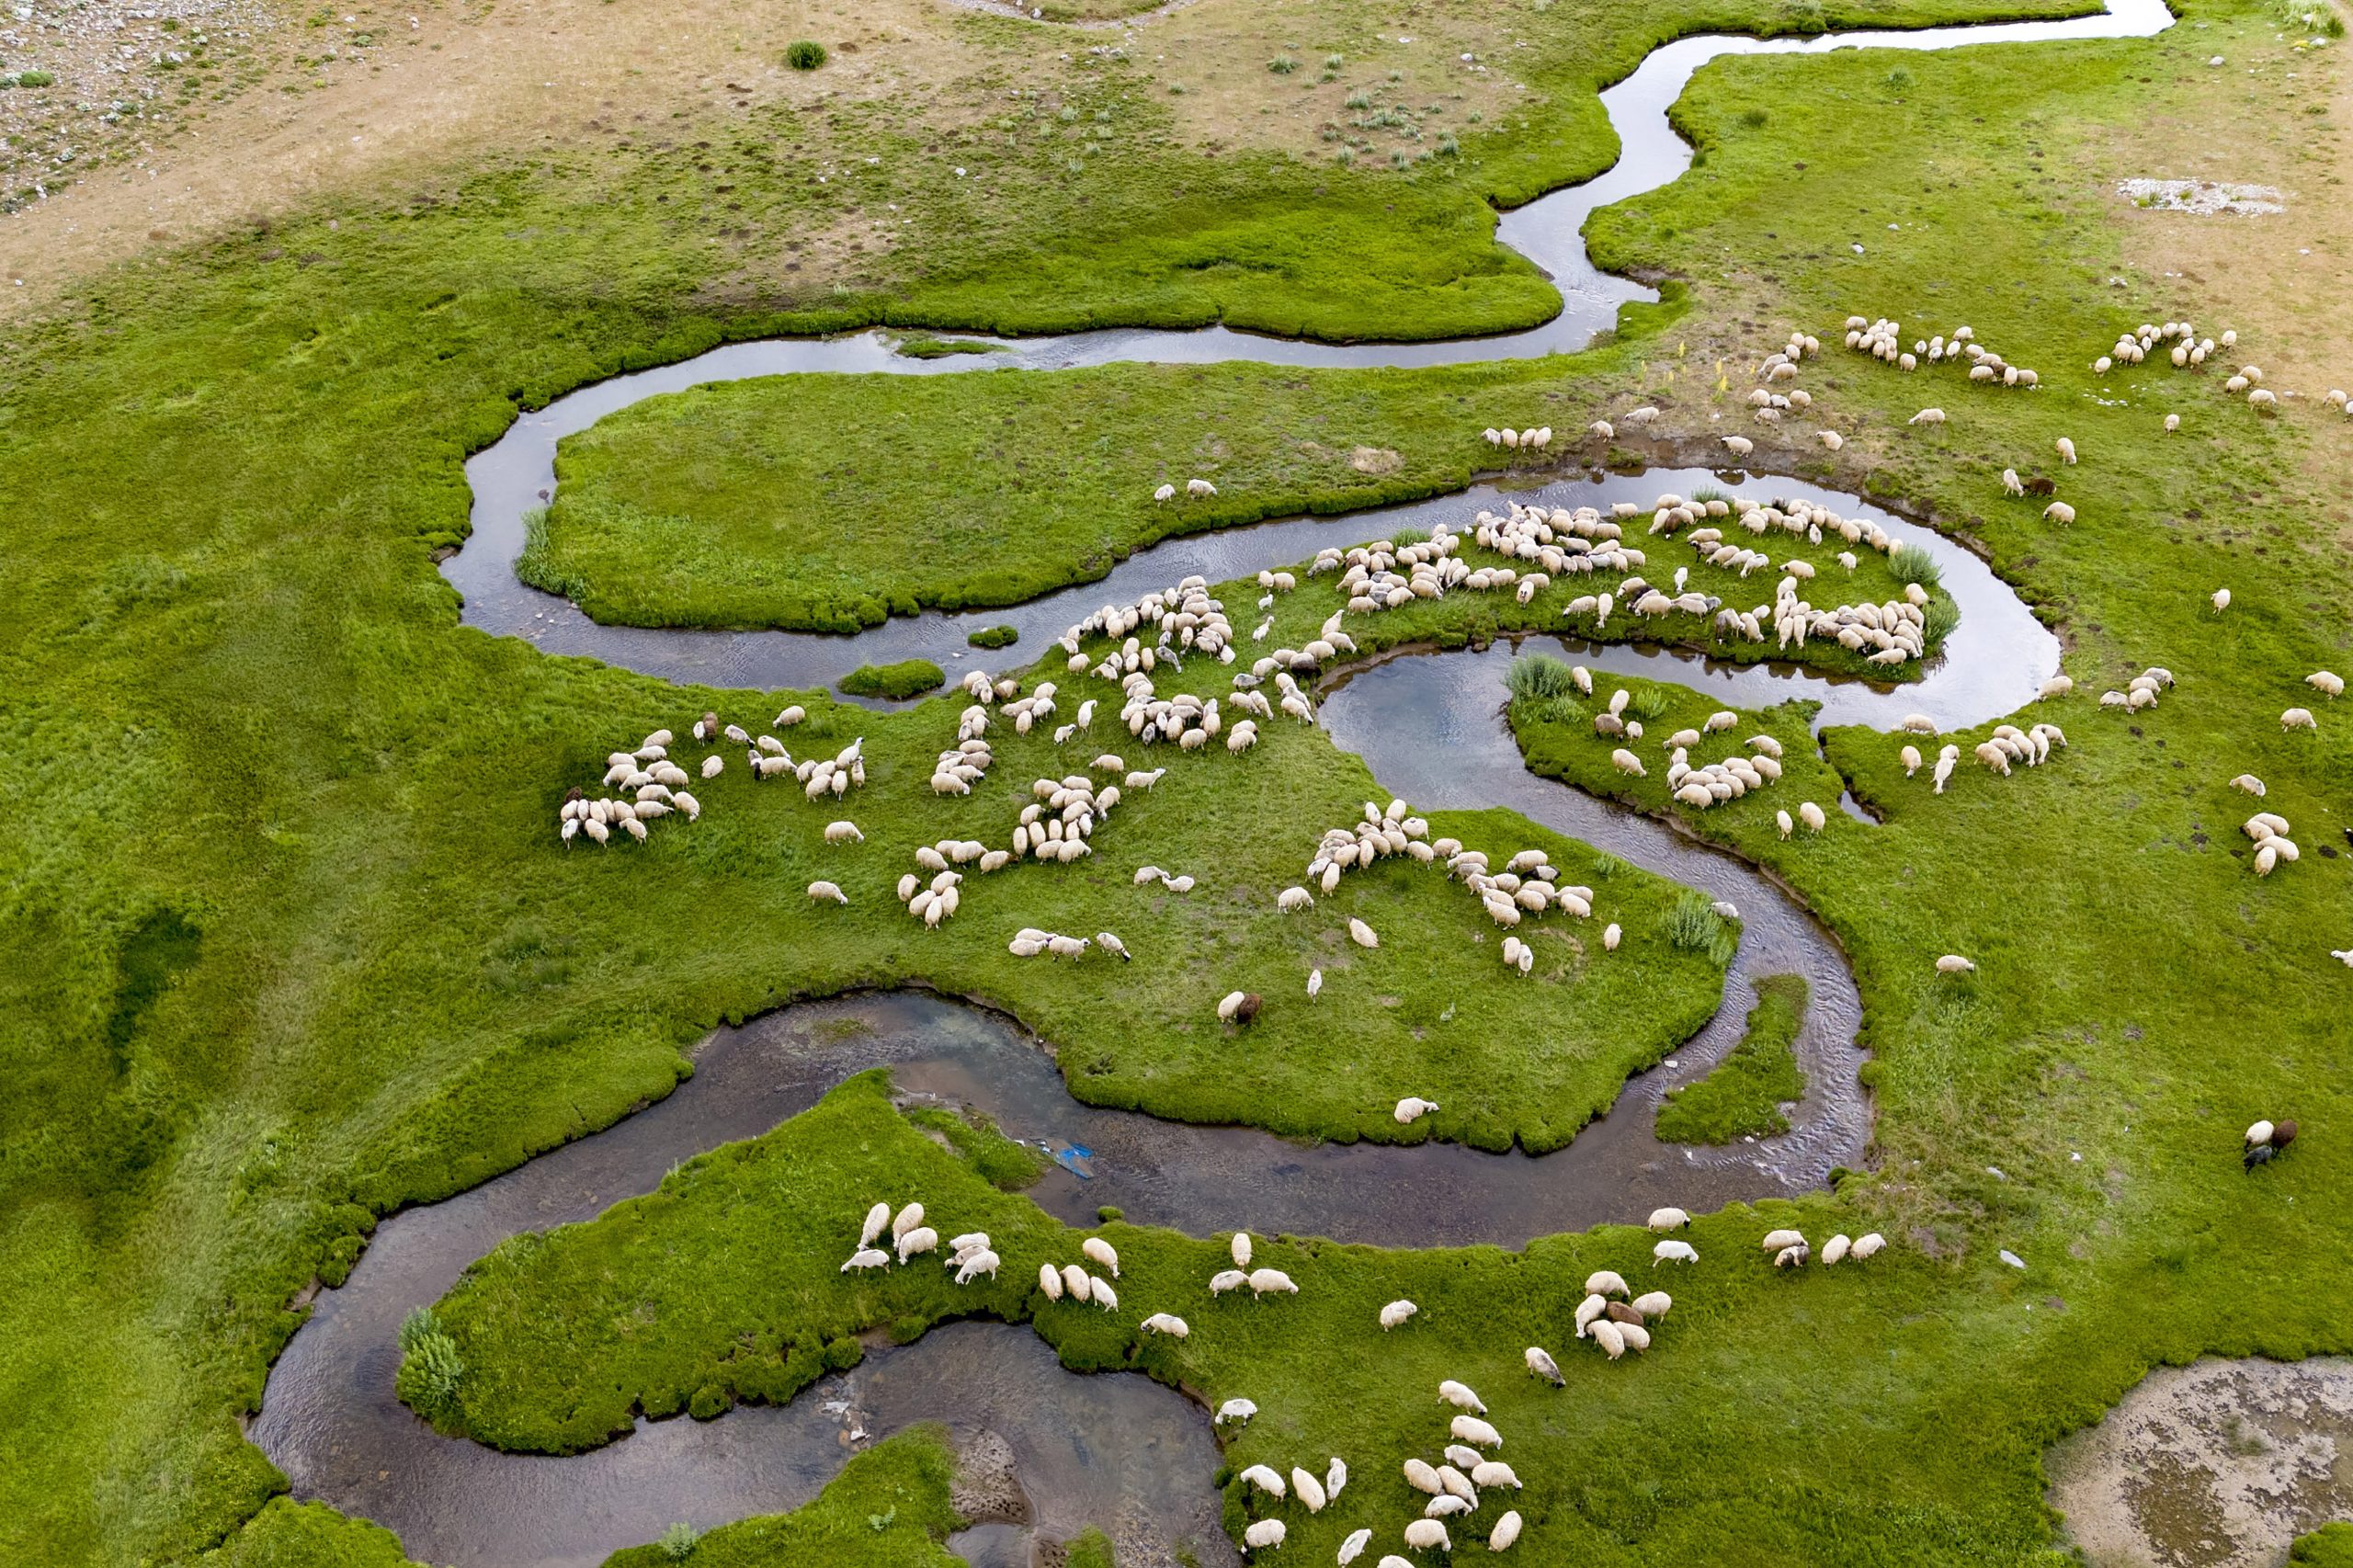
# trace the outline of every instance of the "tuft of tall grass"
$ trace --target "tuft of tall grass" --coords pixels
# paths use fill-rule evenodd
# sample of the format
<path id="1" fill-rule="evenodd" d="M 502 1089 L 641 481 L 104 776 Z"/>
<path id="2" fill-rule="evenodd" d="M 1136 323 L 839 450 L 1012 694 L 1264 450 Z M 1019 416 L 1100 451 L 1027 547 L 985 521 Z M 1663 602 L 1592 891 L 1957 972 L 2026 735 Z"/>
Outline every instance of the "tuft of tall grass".
<path id="1" fill-rule="evenodd" d="M 1890 568 L 1899 581 L 1932 589 L 1940 582 L 1940 569 L 1934 558 L 1925 548 L 1916 544 L 1900 546 L 1888 556 Z"/>
<path id="2" fill-rule="evenodd" d="M 1506 682 L 1513 702 L 1525 702 L 1569 698 L 1576 693 L 1568 665 L 1557 657 L 1539 653 L 1515 660 L 1507 669 Z"/>

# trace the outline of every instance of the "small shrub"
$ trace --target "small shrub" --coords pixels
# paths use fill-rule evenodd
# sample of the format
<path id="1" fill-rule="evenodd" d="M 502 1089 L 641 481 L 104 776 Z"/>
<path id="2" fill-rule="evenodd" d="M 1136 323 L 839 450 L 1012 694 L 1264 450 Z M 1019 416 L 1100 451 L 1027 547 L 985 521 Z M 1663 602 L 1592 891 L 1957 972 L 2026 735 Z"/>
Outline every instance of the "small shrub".
<path id="1" fill-rule="evenodd" d="M 1345 62 L 1345 58 L 1342 54 L 1335 52 L 1326 56 L 1324 62 L 1324 68 L 1328 71 L 1337 71 Z"/>
<path id="2" fill-rule="evenodd" d="M 1768 123 L 1769 118 L 1768 111 L 1761 108 L 1751 108 L 1742 112 L 1738 119 L 1744 127 L 1752 130 L 1761 129 Z"/>
<path id="3" fill-rule="evenodd" d="M 1956 628 L 1961 618 L 1958 607 L 1949 598 L 1932 599 L 1924 611 L 1924 631 L 1927 643 L 1930 648 L 1940 644 Z"/>
<path id="4" fill-rule="evenodd" d="M 396 1397 L 427 1419 L 438 1422 L 455 1409 L 457 1387 L 466 1369 L 453 1339 L 436 1326 L 413 1333 L 404 1324 L 404 1356 L 395 1378 Z"/>
<path id="5" fill-rule="evenodd" d="M 1436 150 L 1439 155 L 1449 156 L 1459 155 L 1459 142 L 1454 135 L 1450 132 L 1440 135 Z"/>
<path id="6" fill-rule="evenodd" d="M 1409 527 L 1394 530 L 1389 535 L 1390 542 L 1400 549 L 1409 546 L 1427 542 L 1431 537 L 1427 529 Z"/>
<path id="7" fill-rule="evenodd" d="M 657 1544 L 664 1556 L 670 1561 L 682 1561 L 693 1554 L 703 1533 L 684 1520 L 673 1523 L 659 1539 Z"/>
<path id="8" fill-rule="evenodd" d="M 1568 665 L 1559 658 L 1540 653 L 1517 659 L 1509 665 L 1506 676 L 1506 685 L 1514 702 L 1519 702 L 1573 697 L 1576 691 Z"/>
<path id="9" fill-rule="evenodd" d="M 811 40 L 801 40 L 789 44 L 785 53 L 786 63 L 793 69 L 801 71 L 813 71 L 824 65 L 828 58 L 828 52 L 821 43 Z"/>
<path id="10" fill-rule="evenodd" d="M 28 88 L 39 88 L 50 86 L 55 83 L 55 75 L 49 71 L 36 68 L 24 71 L 7 79 L 14 85 Z"/>
<path id="11" fill-rule="evenodd" d="M 404 1355 L 413 1351 L 420 1341 L 429 1336 L 438 1335 L 447 1337 L 436 1315 L 429 1307 L 419 1306 L 411 1310 L 404 1318 L 399 1332 L 398 1342 Z"/>
<path id="12" fill-rule="evenodd" d="M 927 660 L 913 659 L 888 665 L 863 665 L 840 680 L 839 688 L 847 694 L 904 700 L 938 688 L 945 684 L 945 672 L 937 665 Z"/>
<path id="13" fill-rule="evenodd" d="M 1646 723 L 1657 721 L 1666 711 L 1667 699 L 1664 692 L 1654 687 L 1646 689 L 1632 697 L 1629 704 L 1630 710 Z"/>
<path id="14" fill-rule="evenodd" d="M 733 1401 L 724 1390 L 714 1384 L 705 1384 L 696 1390 L 689 1400 L 688 1412 L 697 1420 L 715 1419 L 732 1407 Z"/>
<path id="15" fill-rule="evenodd" d="M 1925 588 L 1934 588 L 1940 581 L 1940 571 L 1934 558 L 1925 548 L 1914 543 L 1901 546 L 1889 555 L 1889 563 L 1892 571 L 1900 582 L 1916 584 Z"/>
<path id="16" fill-rule="evenodd" d="M 1908 89 L 1912 83 L 1912 78 L 1908 71 L 1899 67 L 1889 72 L 1885 79 L 1885 85 L 1893 92 L 1901 93 Z"/>
<path id="17" fill-rule="evenodd" d="M 1183 96 L 1188 89 L 1180 83 L 1170 83 L 1167 88 L 1168 94 L 1172 96 Z"/>
<path id="18" fill-rule="evenodd" d="M 1341 147 L 1334 153 L 1334 161 L 1342 165 L 1352 165 L 1355 160 L 1355 153 L 1350 147 Z"/>
<path id="19" fill-rule="evenodd" d="M 975 631 L 967 636 L 968 646 L 984 650 L 995 650 L 1013 645 L 1018 639 L 1018 629 L 1009 625 L 999 625 Z"/>
<path id="20" fill-rule="evenodd" d="M 1369 93 L 1362 89 L 1349 94 L 1345 100 L 1345 107 L 1353 109 L 1362 110 L 1370 108 L 1371 99 Z"/>
<path id="21" fill-rule="evenodd" d="M 1722 962 L 1729 962 L 1734 944 L 1722 918 L 1717 915 L 1706 894 L 1688 890 L 1662 918 L 1662 931 L 1672 947 L 1688 951 L 1706 951 Z"/>
<path id="22" fill-rule="evenodd" d="M 1628 863 L 1620 858 L 1604 852 L 1596 856 L 1591 865 L 1590 874 L 1597 881 L 1608 881 L 1629 869 Z"/>
<path id="23" fill-rule="evenodd" d="M 1279 75 L 1288 75 L 1293 74 L 1299 67 L 1299 62 L 1293 57 L 1287 55 L 1280 55 L 1268 62 L 1268 71 Z"/>

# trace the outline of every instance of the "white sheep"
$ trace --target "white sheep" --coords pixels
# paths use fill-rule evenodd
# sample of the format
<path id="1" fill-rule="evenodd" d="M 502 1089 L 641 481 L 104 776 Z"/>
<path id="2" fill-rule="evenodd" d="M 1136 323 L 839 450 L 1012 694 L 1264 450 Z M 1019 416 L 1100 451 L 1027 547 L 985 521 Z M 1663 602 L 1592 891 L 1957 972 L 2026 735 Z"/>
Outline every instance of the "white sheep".
<path id="1" fill-rule="evenodd" d="M 1921 409 L 1906 422 L 1912 425 L 1940 425 L 1946 422 L 1946 414 L 1941 408 L 1930 407 Z"/>
<path id="2" fill-rule="evenodd" d="M 1290 1477 L 1292 1492 L 1312 1514 L 1319 1513 L 1326 1504 L 1327 1497 L 1324 1488 L 1315 1477 L 1302 1467 L 1294 1466 Z"/>
<path id="3" fill-rule="evenodd" d="M 824 831 L 824 841 L 829 844 L 854 841 L 859 843 L 864 843 L 864 835 L 853 822 L 847 821 L 835 821 L 827 824 Z"/>
<path id="4" fill-rule="evenodd" d="M 994 1251 L 984 1247 L 968 1256 L 959 1268 L 954 1280 L 959 1285 L 968 1284 L 973 1278 L 984 1273 L 994 1279 L 1001 1263 L 1000 1256 Z"/>
<path id="5" fill-rule="evenodd" d="M 867 1269 L 888 1267 L 890 1260 L 890 1255 L 879 1249 L 869 1247 L 858 1250 L 840 1268 L 838 1272 L 847 1272 L 853 1269 Z"/>
<path id="6" fill-rule="evenodd" d="M 1281 1475 L 1267 1465 L 1257 1463 L 1249 1466 L 1240 1472 L 1236 1479 L 1239 1483 L 1247 1486 L 1254 1485 L 1271 1495 L 1279 1498 L 1287 1495 L 1288 1488 Z"/>
<path id="7" fill-rule="evenodd" d="M 2315 718 L 2309 710 L 2300 707 L 2292 707 L 2283 711 L 2280 721 L 2284 732 L 2300 728 L 2316 731 L 2317 727 Z"/>
<path id="8" fill-rule="evenodd" d="M 1451 1540 L 1442 1523 L 1436 1519 L 1425 1517 L 1411 1521 L 1404 1527 L 1404 1539 L 1408 1547 L 1418 1551 L 1438 1550 L 1451 1551 Z"/>
<path id="9" fill-rule="evenodd" d="M 820 880 L 808 884 L 808 895 L 814 903 L 830 901 L 845 906 L 849 903 L 845 892 L 835 882 Z"/>
<path id="10" fill-rule="evenodd" d="M 1403 1299 L 1387 1303 L 1379 1312 L 1379 1325 L 1386 1332 L 1403 1324 L 1418 1312 L 1419 1309 L 1414 1301 Z"/>
<path id="11" fill-rule="evenodd" d="M 1438 1391 L 1439 1401 L 1476 1414 L 1485 1414 L 1486 1407 L 1472 1389 L 1461 1382 L 1450 1379 L 1440 1381 Z"/>
<path id="12" fill-rule="evenodd" d="M 1258 1407 L 1247 1398 L 1232 1398 L 1221 1404 L 1212 1423 L 1220 1426 L 1230 1420 L 1245 1425 L 1258 1413 Z"/>
<path id="13" fill-rule="evenodd" d="M 1949 975 L 1975 972 L 1977 967 L 1973 961 L 1965 957 L 1955 954 L 1947 954 L 1939 957 L 1936 961 L 1935 968 L 1938 973 Z"/>
<path id="14" fill-rule="evenodd" d="M 1120 1271 L 1117 1252 L 1109 1243 L 1099 1237 L 1085 1238 L 1081 1244 L 1081 1252 L 1090 1260 L 1108 1269 L 1115 1279 L 1120 1277 Z"/>
<path id="15" fill-rule="evenodd" d="M 2226 587 L 2214 590 L 2210 598 L 2214 612 L 2218 615 L 2226 610 L 2232 600 L 2231 591 Z"/>
<path id="16" fill-rule="evenodd" d="M 1800 819 L 1811 832 L 1818 835 L 1824 831 L 1826 825 L 1826 815 L 1819 805 L 1810 801 L 1801 803 L 1798 814 Z"/>
<path id="17" fill-rule="evenodd" d="M 1244 1536 L 1244 1545 L 1248 1549 L 1274 1548 L 1281 1546 L 1287 1535 L 1287 1527 L 1283 1520 L 1271 1518 L 1255 1521 L 1246 1527 Z"/>
<path id="18" fill-rule="evenodd" d="M 1217 487 L 1208 480 L 1201 478 L 1193 478 L 1188 481 L 1186 487 L 1188 494 L 1194 498 L 1205 498 L 1218 494 Z"/>
<path id="19" fill-rule="evenodd" d="M 1503 1440 L 1496 1429 L 1485 1420 L 1469 1414 L 1457 1415 L 1449 1425 L 1451 1435 L 1464 1442 L 1486 1449 L 1499 1449 Z"/>
<path id="20" fill-rule="evenodd" d="M 1379 937 L 1370 926 L 1358 918 L 1351 917 L 1347 925 L 1351 940 L 1358 946 L 1370 949 L 1380 947 Z"/>
<path id="21" fill-rule="evenodd" d="M 1487 1537 L 1490 1552 L 1500 1552 L 1511 1547 L 1517 1540 L 1521 1533 L 1523 1522 L 1521 1515 L 1516 1510 L 1509 1510 L 1499 1517 Z"/>
<path id="22" fill-rule="evenodd" d="M 1370 1528 L 1359 1528 L 1346 1538 L 1339 1548 L 1336 1560 L 1339 1568 L 1347 1568 L 1362 1552 L 1370 1542 L 1372 1533 Z M 1404 1564 L 1404 1560 L 1387 1555 L 1376 1568 L 1384 1568 L 1388 1562 L 1398 1562 L 1404 1568 L 1411 1568 L 1411 1564 Z"/>
<path id="23" fill-rule="evenodd" d="M 2328 670 L 2320 670 L 2307 676 L 2305 682 L 2332 699 L 2341 696 L 2345 688 L 2344 679 Z"/>
<path id="24" fill-rule="evenodd" d="M 1409 1125 L 1426 1114 L 1441 1108 L 1438 1103 L 1418 1096 L 1407 1096 L 1397 1102 L 1392 1112 L 1394 1119 L 1401 1125 Z"/>
<path id="25" fill-rule="evenodd" d="M 1247 1284 L 1247 1275 L 1238 1268 L 1221 1271 L 1211 1277 L 1208 1288 L 1213 1296 L 1222 1295 L 1229 1290 L 1244 1287 Z"/>
<path id="26" fill-rule="evenodd" d="M 929 1226 L 917 1226 L 896 1238 L 896 1247 L 899 1262 L 904 1266 L 913 1256 L 934 1250 L 939 1240 L 936 1229 Z"/>
<path id="27" fill-rule="evenodd" d="M 1670 1238 L 1660 1241 L 1653 1248 L 1654 1267 L 1665 1262 L 1697 1263 L 1699 1256 L 1695 1248 L 1689 1244 L 1681 1240 Z"/>
<path id="28" fill-rule="evenodd" d="M 1040 1264 L 1039 1278 L 1040 1290 L 1050 1301 L 1057 1301 L 1063 1299 L 1064 1290 L 1061 1273 L 1052 1264 Z"/>

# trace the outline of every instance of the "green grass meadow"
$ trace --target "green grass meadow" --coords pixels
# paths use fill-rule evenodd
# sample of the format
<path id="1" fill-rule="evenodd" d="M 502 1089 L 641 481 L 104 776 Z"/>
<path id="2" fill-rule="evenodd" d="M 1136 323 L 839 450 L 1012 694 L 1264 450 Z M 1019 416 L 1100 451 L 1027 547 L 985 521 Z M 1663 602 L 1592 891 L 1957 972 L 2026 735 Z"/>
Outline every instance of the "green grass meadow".
<path id="1" fill-rule="evenodd" d="M 677 688 L 463 629 L 434 557 L 467 527 L 462 463 L 523 409 L 729 338 L 899 324 L 943 331 L 1228 323 L 1329 337 L 1517 327 L 1553 308 L 1551 286 L 1492 244 L 1492 201 L 1590 173 L 1615 150 L 1590 96 L 1681 30 L 1927 19 L 1915 6 L 1688 5 L 1629 17 L 1585 4 L 1516 12 L 1532 112 L 1399 175 L 1245 154 L 1179 155 L 1137 59 L 1030 60 L 1038 31 L 1003 17 L 959 21 L 1051 88 L 992 148 L 986 182 L 922 159 L 917 106 L 748 111 L 731 132 L 450 173 L 342 199 L 97 278 L 42 319 L 0 330 L 0 1560 L 387 1565 L 398 1545 L 366 1523 L 295 1503 L 243 1431 L 301 1290 L 341 1280 L 378 1217 L 475 1184 L 669 1092 L 719 1022 L 858 986 L 919 983 L 1003 1006 L 1056 1045 L 1074 1093 L 1092 1102 L 1308 1136 L 1558 1146 L 1713 1009 L 1721 965 L 1554 917 L 1561 955 L 1536 984 L 1504 983 L 1475 902 L 1438 870 L 1384 859 L 1306 916 L 1275 912 L 1317 834 L 1386 797 L 1318 732 L 1266 724 L 1256 751 L 1170 760 L 1103 828 L 1094 859 L 974 877 L 953 920 L 927 933 L 890 898 L 917 845 L 1003 837 L 1031 780 L 1082 768 L 1100 744 L 1003 746 L 972 797 L 923 782 L 961 702 L 883 716 L 812 695 L 795 751 L 866 736 L 870 783 L 823 807 L 784 784 L 698 783 L 703 820 L 604 851 L 558 844 L 556 805 L 610 752 L 710 708 L 748 724 L 789 699 Z M 1043 1334 L 1068 1364 L 1137 1371 L 1261 1408 L 1228 1470 L 1346 1454 L 1360 1478 L 1290 1550 L 1404 1517 L 1397 1462 L 1445 1442 L 1434 1385 L 1455 1376 L 1483 1393 L 1529 1489 L 1518 1502 L 1547 1562 L 2037 1565 L 2063 1562 L 2040 1457 L 2153 1365 L 2353 1349 L 2353 726 L 2302 682 L 2353 662 L 2342 420 L 2297 405 L 2264 420 L 2217 384 L 2158 364 L 2094 381 L 2120 326 L 2219 308 L 2186 282 L 2135 272 L 2098 180 L 2061 179 L 2221 51 L 2285 85 L 2327 52 L 2292 54 L 2266 10 L 2194 0 L 2154 40 L 1711 65 L 1676 119 L 1702 150 L 1679 183 L 1591 225 L 1604 263 L 1688 285 L 1600 353 L 1498 370 L 1274 375 L 1244 368 L 828 384 L 806 392 L 840 426 L 838 449 L 763 428 L 757 386 L 710 396 L 725 459 L 626 495 L 614 469 L 610 558 L 569 564 L 616 617 L 762 623 L 959 591 L 847 529 L 799 601 L 769 561 L 703 572 L 746 507 L 671 576 L 621 586 L 630 529 L 773 462 L 828 504 L 871 500 L 898 409 L 1024 417 L 1051 434 L 1031 459 L 1070 465 L 974 495 L 943 550 L 991 551 L 1006 597 L 1095 573 L 1165 526 L 1147 497 L 1223 438 L 1225 520 L 1454 487 L 1507 407 L 1563 408 L 1556 430 L 1640 399 L 1691 432 L 1741 428 L 1748 366 L 1793 324 L 1830 349 L 1800 382 L 1848 441 L 1836 459 L 1792 437 L 1784 464 L 1967 534 L 2061 634 L 2075 698 L 2037 706 L 2070 743 L 2042 767 L 1992 774 L 1963 761 L 1942 795 L 1896 763 L 1897 737 L 1835 729 L 1818 756 L 1795 709 L 1750 716 L 1786 740 L 1788 777 L 1683 824 L 1787 881 L 1853 960 L 1878 1118 L 1871 1170 L 1799 1203 L 1706 1215 L 1648 1358 L 1608 1365 L 1567 1337 L 1586 1270 L 1646 1272 L 1649 1237 L 1627 1229 L 1408 1255 L 1284 1237 L 1264 1250 L 1302 1282 L 1295 1299 L 1201 1296 L 1218 1242 L 1112 1224 L 1131 1284 L 1117 1315 L 1034 1298 L 1035 1262 L 1076 1239 L 858 1081 L 767 1137 L 712 1152 L 649 1196 L 476 1266 L 440 1310 L 469 1366 L 457 1408 L 467 1430 L 511 1448 L 594 1442 L 632 1408 L 785 1395 L 812 1342 L 979 1312 Z M 698 1561 L 939 1555 L 939 1456 L 919 1441 L 867 1456 L 804 1514 L 711 1531 Z M 869 1194 L 911 1176 L 1012 1243 L 996 1286 L 835 1274 Z M 1906 375 L 1829 347 L 1848 312 L 1967 322 L 2044 384 L 2031 394 Z M 773 239 L 901 202 L 929 238 L 834 277 L 774 271 Z M 1567 711 L 1512 714 L 1537 772 L 1670 812 Z M 1481 641 L 1560 623 L 1557 604 L 1418 603 L 1358 632 L 1360 644 Z M 1763 1229 L 1883 1230 L 1870 1266 L 1775 1274 Z M 1570 881 L 1590 853 L 1500 812 L 1433 819 L 1471 844 L 1545 846 Z M 2303 859 L 2257 880 L 2234 774 L 2293 823 Z M 1117 931 L 1138 957 L 1008 960 L 1017 926 Z M 567 450 L 566 494 L 662 432 L 657 404 Z M 1995 477 L 2080 447 L 2057 527 Z M 1846 787 L 1882 819 L 1777 834 L 1778 807 Z M 1619 878 L 1595 921 L 1654 929 L 1676 890 Z M 1108 145 L 1070 173 L 1054 106 L 1113 112 Z M 2240 1130 L 2298 1117 L 2294 1153 L 2252 1176 L 2238 1166 Z M 2095 696 L 2151 664 L 2177 684 L 2129 718 Z M 1328 585 L 1277 606 L 1279 641 L 1320 619 Z M 1555 1392 L 1519 1367 L 1521 1346 L 1550 1344 L 1571 1377 Z M 870 149 L 881 163 L 813 185 L 802 164 Z M 1181 897 L 1130 880 L 1148 860 L 1201 879 Z M 1139 1344 L 1142 1312 L 1193 1324 L 1183 1344 Z M 1244 1030 L 1211 1010 L 1231 988 L 1267 1010 Z M 1446 1110 L 1401 1129 L 1389 1106 L 1427 1092 Z M 1405 1293 L 1423 1313 L 1382 1336 L 1372 1313 Z M 623 1335 L 621 1308 L 656 1301 L 650 1332 Z M 863 845 L 826 846 L 823 825 L 858 821 Z M 2313 707 L 2318 732 L 2282 733 L 2278 715 Z"/>

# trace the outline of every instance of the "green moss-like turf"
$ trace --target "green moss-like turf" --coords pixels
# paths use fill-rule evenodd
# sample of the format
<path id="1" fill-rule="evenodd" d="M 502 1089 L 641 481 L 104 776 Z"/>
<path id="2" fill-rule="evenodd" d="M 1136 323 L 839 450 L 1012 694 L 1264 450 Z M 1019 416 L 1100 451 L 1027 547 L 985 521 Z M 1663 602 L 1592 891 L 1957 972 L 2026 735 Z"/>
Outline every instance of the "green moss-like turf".
<path id="1" fill-rule="evenodd" d="M 967 639 L 968 644 L 976 648 L 992 651 L 1014 645 L 1018 640 L 1018 629 L 1009 625 L 1001 625 L 983 629 L 970 633 Z"/>
<path id="2" fill-rule="evenodd" d="M 2336 1522 L 2323 1526 L 2298 1538 L 2292 1545 L 2289 1561 L 2304 1568 L 2353 1568 L 2353 1523 Z"/>
<path id="3" fill-rule="evenodd" d="M 862 665 L 838 681 L 839 689 L 849 695 L 906 699 L 938 689 L 947 682 L 945 674 L 938 665 L 918 658 L 886 665 Z"/>
<path id="4" fill-rule="evenodd" d="M 1766 1136 L 1786 1131 L 1789 1124 L 1780 1106 L 1802 1098 L 1806 1084 L 1792 1050 L 1806 1006 L 1808 987 L 1801 975 L 1773 975 L 1756 981 L 1757 1002 L 1747 1016 L 1744 1038 L 1707 1076 L 1670 1092 L 1656 1115 L 1656 1135 L 1665 1142 L 1722 1145 L 1745 1136 Z"/>
<path id="5" fill-rule="evenodd" d="M 945 1548 L 945 1537 L 961 1524 L 949 1499 L 956 1460 L 941 1429 L 919 1426 L 896 1434 L 855 1455 L 813 1501 L 791 1512 L 726 1523 L 703 1532 L 686 1559 L 697 1568 L 796 1568 L 823 1562 L 828 1568 L 953 1568 L 962 1561 Z M 606 1560 L 605 1568 L 665 1568 L 675 1560 L 657 1543 L 617 1551 Z"/>

